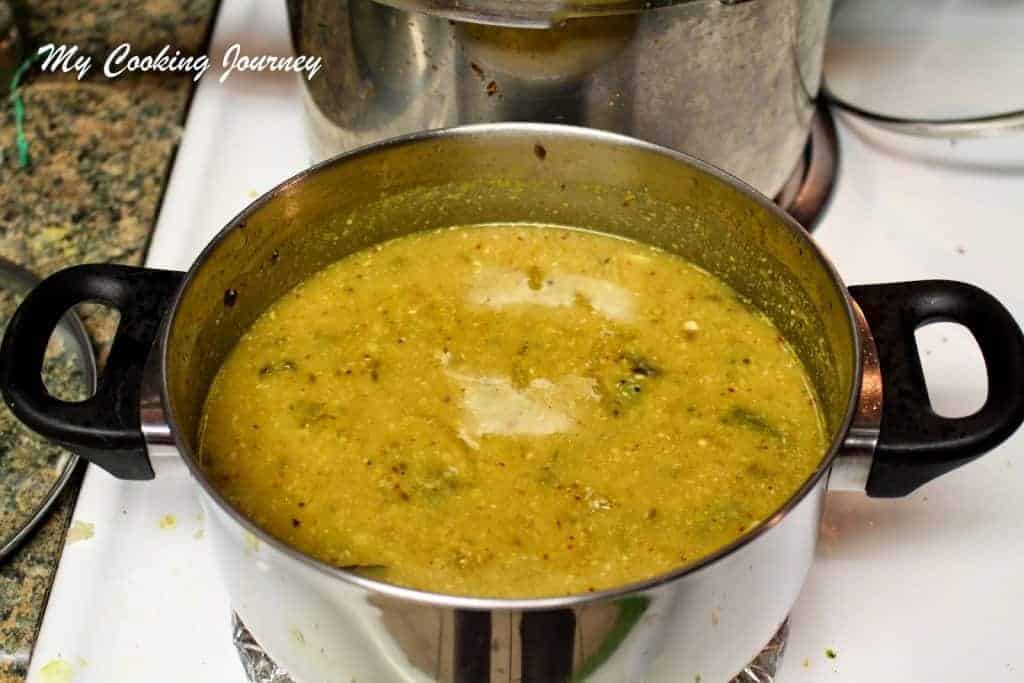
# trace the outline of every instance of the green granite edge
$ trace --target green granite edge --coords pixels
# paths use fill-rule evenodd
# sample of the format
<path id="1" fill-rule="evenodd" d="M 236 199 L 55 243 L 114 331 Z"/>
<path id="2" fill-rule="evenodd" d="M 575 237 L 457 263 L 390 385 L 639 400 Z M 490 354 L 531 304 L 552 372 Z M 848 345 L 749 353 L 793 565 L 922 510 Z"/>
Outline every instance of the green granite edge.
<path id="1" fill-rule="evenodd" d="M 0 132 L 0 255 L 43 277 L 61 268 L 84 262 L 141 263 L 155 222 L 194 83 L 187 76 L 142 77 L 105 81 L 99 78 L 80 83 L 61 77 L 30 73 L 23 91 L 26 112 L 25 126 L 32 163 L 27 169 L 18 167 L 10 105 L 5 97 Z M 178 3 L 159 0 L 124 0 L 120 2 L 42 0 L 13 3 L 29 49 L 45 42 L 79 43 L 84 51 L 104 52 L 120 42 L 129 41 L 141 51 L 166 44 L 191 52 L 202 51 L 217 5 L 216 0 L 188 0 Z M 69 526 L 81 479 L 80 470 L 35 532 L 10 557 L 0 563 L 0 683 L 23 682 Z M 102 361 L 114 328 L 112 318 L 93 305 L 79 310 Z"/>

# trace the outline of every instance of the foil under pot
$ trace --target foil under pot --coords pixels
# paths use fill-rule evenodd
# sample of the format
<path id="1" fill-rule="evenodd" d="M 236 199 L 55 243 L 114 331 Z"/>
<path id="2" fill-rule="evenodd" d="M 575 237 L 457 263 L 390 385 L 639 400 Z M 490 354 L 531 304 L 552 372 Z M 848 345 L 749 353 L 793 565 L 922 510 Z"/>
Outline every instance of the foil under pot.
<path id="1" fill-rule="evenodd" d="M 258 643 L 236 614 L 232 612 L 232 639 L 238 654 L 247 678 L 250 683 L 295 683 L 294 679 L 281 667 L 276 664 Z"/>
<path id="2" fill-rule="evenodd" d="M 276 664 L 262 648 L 237 615 L 232 612 L 232 639 L 238 654 L 249 683 L 303 683 L 292 678 L 285 669 Z M 780 669 L 789 634 L 789 623 L 787 619 L 760 653 L 730 683 L 776 683 L 776 672 Z"/>

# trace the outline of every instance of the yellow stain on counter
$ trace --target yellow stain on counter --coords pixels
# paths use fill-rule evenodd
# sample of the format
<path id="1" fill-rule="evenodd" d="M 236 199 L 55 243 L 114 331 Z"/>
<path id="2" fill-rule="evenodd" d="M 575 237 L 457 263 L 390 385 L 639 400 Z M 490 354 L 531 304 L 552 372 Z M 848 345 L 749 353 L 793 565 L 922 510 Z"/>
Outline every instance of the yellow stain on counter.
<path id="1" fill-rule="evenodd" d="M 175 528 L 177 521 L 176 517 L 172 514 L 168 513 L 161 517 L 158 523 L 158 525 L 161 530 L 169 530 Z"/>
<path id="2" fill-rule="evenodd" d="M 93 538 L 95 530 L 95 524 L 78 520 L 74 520 L 67 534 L 66 541 L 68 545 Z"/>
<path id="3" fill-rule="evenodd" d="M 259 539 L 249 531 L 244 531 L 243 534 L 245 549 L 248 554 L 253 554 L 259 552 L 260 543 Z"/>
<path id="4" fill-rule="evenodd" d="M 72 683 L 74 676 L 74 670 L 71 664 L 61 659 L 54 659 L 43 666 L 39 671 L 41 683 Z"/>

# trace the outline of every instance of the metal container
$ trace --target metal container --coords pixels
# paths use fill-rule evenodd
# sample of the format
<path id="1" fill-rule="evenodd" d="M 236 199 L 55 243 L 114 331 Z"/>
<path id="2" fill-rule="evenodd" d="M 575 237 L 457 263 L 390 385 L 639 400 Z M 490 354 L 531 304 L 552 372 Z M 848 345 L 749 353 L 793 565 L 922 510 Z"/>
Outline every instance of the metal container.
<path id="1" fill-rule="evenodd" d="M 1024 336 L 1008 312 L 992 296 L 964 283 L 931 281 L 847 288 L 811 238 L 769 200 L 716 169 L 674 151 L 617 135 L 588 129 L 536 124 L 496 124 L 419 134 L 379 144 L 327 162 L 281 184 L 243 211 L 210 243 L 187 274 L 110 265 L 81 266 L 56 273 L 27 296 L 3 339 L 0 387 L 15 414 L 35 429 L 74 448 L 119 477 L 152 478 L 151 457 L 181 456 L 190 468 L 209 520 L 208 530 L 234 609 L 271 656 L 302 683 L 337 681 L 725 681 L 740 670 L 774 634 L 796 600 L 812 560 L 827 487 L 857 488 L 876 496 L 900 496 L 1004 441 L 1024 419 Z M 207 388 L 227 353 L 256 318 L 290 288 L 336 259 L 389 238 L 431 228 L 496 221 L 561 223 L 629 237 L 681 254 L 727 281 L 773 319 L 804 361 L 821 401 L 830 443 L 816 470 L 776 513 L 725 548 L 652 579 L 591 594 L 517 600 L 440 595 L 386 584 L 321 563 L 271 537 L 240 514 L 210 483 L 195 456 L 196 430 Z M 46 394 L 38 371 L 46 341 L 62 312 L 81 300 L 99 300 L 121 310 L 121 323 L 98 393 L 84 403 L 66 404 Z M 940 318 L 961 322 L 975 334 L 989 370 L 988 400 L 977 415 L 956 419 L 939 418 L 930 408 L 914 340 L 914 328 Z"/>
<path id="2" fill-rule="evenodd" d="M 295 52 L 323 57 L 323 71 L 304 85 L 312 148 L 319 159 L 394 136 L 455 125 L 505 121 L 533 121 L 581 125 L 627 134 L 691 154 L 730 172 L 771 197 L 780 190 L 798 162 L 808 136 L 820 77 L 831 0 L 683 0 L 640 3 L 627 0 L 532 1 L 455 0 L 288 0 Z"/>

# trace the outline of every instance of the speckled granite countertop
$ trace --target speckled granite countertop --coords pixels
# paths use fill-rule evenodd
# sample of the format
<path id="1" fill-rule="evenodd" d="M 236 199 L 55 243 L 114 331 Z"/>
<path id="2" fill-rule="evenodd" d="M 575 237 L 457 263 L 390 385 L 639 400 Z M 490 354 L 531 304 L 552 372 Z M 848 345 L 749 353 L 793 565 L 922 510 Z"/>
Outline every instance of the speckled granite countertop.
<path id="1" fill-rule="evenodd" d="M 28 168 L 18 168 L 10 102 L 4 99 L 0 138 L 0 255 L 42 276 L 64 267 L 83 262 L 141 263 L 153 227 L 193 84 L 187 75 L 148 76 L 110 81 L 98 76 L 82 82 L 31 71 L 22 89 L 25 107 L 25 129 L 32 161 Z M 202 52 L 217 2 L 211 0 L 24 0 L 12 3 L 28 49 L 47 42 L 77 44 L 83 52 L 101 57 L 120 42 L 130 42 L 135 52 L 157 50 L 165 44 L 189 53 Z M 68 527 L 77 488 L 76 480 L 54 507 L 46 520 L 12 557 L 0 563 L 0 683 L 22 681 Z M 80 311 L 101 355 L 112 331 L 111 320 L 95 309 Z"/>

